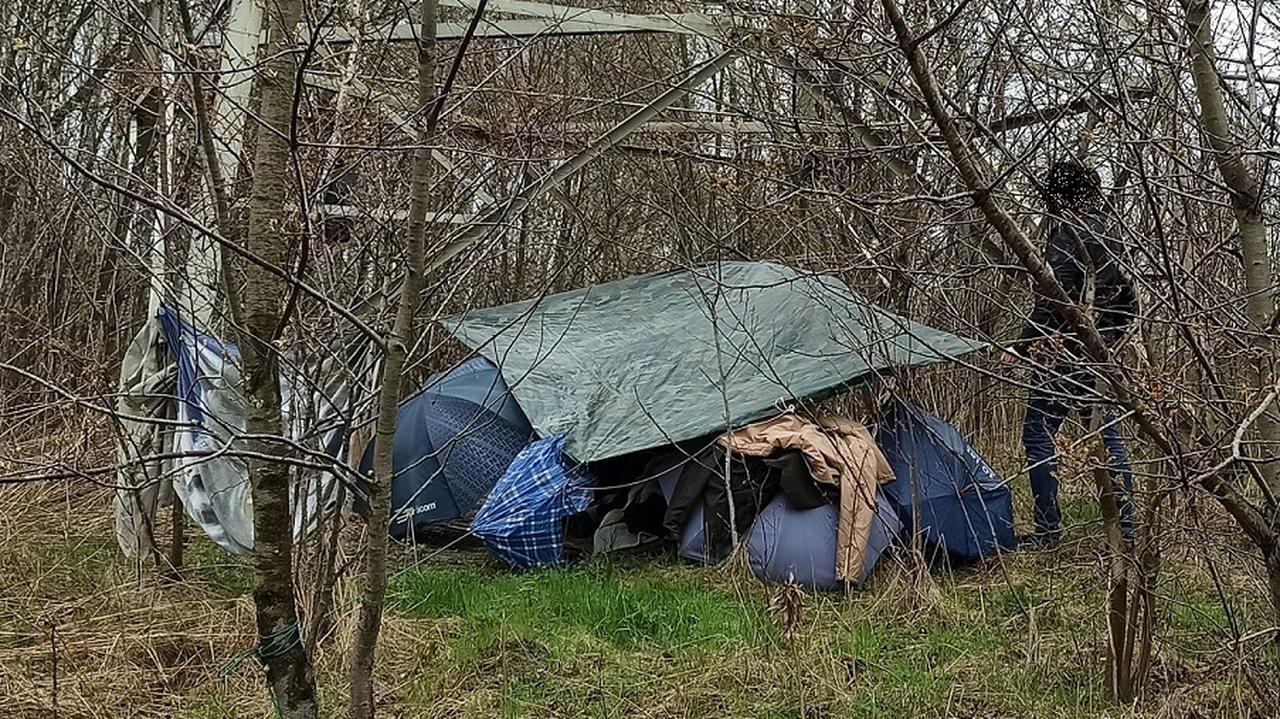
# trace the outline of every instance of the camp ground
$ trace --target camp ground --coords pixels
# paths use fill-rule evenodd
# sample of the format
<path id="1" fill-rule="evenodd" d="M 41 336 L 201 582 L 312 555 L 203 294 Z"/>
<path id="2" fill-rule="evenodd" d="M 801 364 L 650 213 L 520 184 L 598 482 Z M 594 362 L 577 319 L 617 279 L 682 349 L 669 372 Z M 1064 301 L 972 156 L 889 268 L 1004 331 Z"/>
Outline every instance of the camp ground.
<path id="1" fill-rule="evenodd" d="M 1280 719 L 1280 13 L 1275 2 L 1036 0 L 13 0 L 0 3 L 0 719 Z"/>
<path id="2" fill-rule="evenodd" d="M 442 325 L 474 356 L 433 376 L 399 408 L 394 447 L 391 535 L 406 542 L 424 541 L 443 522 L 461 523 L 515 571 L 559 565 L 575 557 L 666 545 L 687 560 L 715 565 L 742 546 L 760 579 L 826 589 L 857 586 L 867 580 L 880 556 L 898 546 L 923 547 L 936 559 L 975 561 L 1014 547 L 1011 491 L 955 427 L 905 399 L 888 398 L 867 418 L 837 414 L 823 407 L 857 388 L 876 387 L 909 368 L 962 360 L 986 345 L 898 317 L 872 305 L 835 278 L 769 263 L 725 262 L 638 276 L 447 318 Z M 138 409 L 184 419 L 178 441 L 188 450 L 174 487 L 194 520 L 226 551 L 245 554 L 253 545 L 244 460 L 219 456 L 218 447 L 234 446 L 243 423 L 237 348 L 204 332 L 166 305 L 137 338 L 137 354 L 152 364 L 137 371 L 152 381 L 146 395 L 173 397 Z M 373 443 L 367 444 L 358 473 L 327 471 L 298 493 L 296 532 L 304 534 L 322 512 L 367 509 Z M 314 451 L 341 457 L 359 420 L 351 414 L 351 390 L 339 384 L 324 392 L 285 388 L 286 404 L 298 393 L 311 404 Z M 147 508 L 139 493 L 125 490 L 116 499 L 121 547 L 136 553 Z M 356 348 L 346 355 L 358 364 L 368 354 Z"/>

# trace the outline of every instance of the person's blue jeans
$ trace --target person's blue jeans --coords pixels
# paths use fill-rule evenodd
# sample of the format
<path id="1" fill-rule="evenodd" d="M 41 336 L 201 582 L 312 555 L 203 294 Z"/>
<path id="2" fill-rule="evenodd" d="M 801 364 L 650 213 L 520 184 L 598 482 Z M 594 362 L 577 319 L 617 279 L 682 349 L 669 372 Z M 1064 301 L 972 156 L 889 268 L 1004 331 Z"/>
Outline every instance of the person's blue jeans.
<path id="1" fill-rule="evenodd" d="M 1042 387 L 1031 390 L 1023 425 L 1023 442 L 1027 457 L 1034 500 L 1034 522 L 1037 535 L 1059 536 L 1061 525 L 1061 514 L 1058 501 L 1057 456 L 1054 439 L 1067 416 L 1073 409 L 1066 399 Z M 1128 456 L 1117 426 L 1105 412 L 1101 424 L 1101 435 L 1110 460 L 1110 469 L 1121 519 L 1121 531 L 1126 540 L 1133 537 L 1133 513 L 1130 498 L 1133 476 Z M 1080 409 L 1081 419 L 1088 425 L 1093 409 L 1087 406 Z"/>

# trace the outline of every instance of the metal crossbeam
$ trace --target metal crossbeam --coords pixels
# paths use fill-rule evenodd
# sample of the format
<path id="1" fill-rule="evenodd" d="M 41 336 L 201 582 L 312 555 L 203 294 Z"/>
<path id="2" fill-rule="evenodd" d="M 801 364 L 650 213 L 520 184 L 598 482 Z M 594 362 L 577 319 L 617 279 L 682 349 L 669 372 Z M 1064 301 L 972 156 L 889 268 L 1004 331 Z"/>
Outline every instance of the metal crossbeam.
<path id="1" fill-rule="evenodd" d="M 556 191 L 564 181 L 636 132 L 647 123 L 734 62 L 741 54 L 740 50 L 731 48 L 712 58 L 683 80 L 613 127 L 601 137 L 536 180 L 507 201 L 486 208 L 470 226 L 455 231 L 427 269 L 428 274 L 437 271 L 483 237 L 507 217 L 520 211 L 543 194 Z"/>
<path id="2" fill-rule="evenodd" d="M 380 207 L 373 208 L 351 205 L 329 204 L 321 204 L 314 207 L 322 215 L 330 217 L 344 217 L 368 219 L 379 221 L 405 221 L 408 217 L 408 210 L 389 210 Z M 472 223 L 476 219 L 474 215 L 442 210 L 434 212 L 428 212 L 426 222 L 431 223 L 466 225 Z"/>
<path id="3" fill-rule="evenodd" d="M 843 125 L 829 121 L 800 120 L 789 127 L 763 121 L 731 117 L 723 119 L 656 120 L 645 123 L 636 130 L 636 134 L 667 135 L 704 135 L 773 134 L 798 128 L 801 132 L 815 134 L 838 134 L 848 131 Z M 381 112 L 397 127 L 413 138 L 413 131 L 408 121 L 391 106 L 391 97 L 373 92 L 364 82 L 353 78 L 347 85 L 348 93 L 373 101 Z M 598 135 L 607 131 L 613 125 L 604 121 L 589 121 L 557 124 L 541 129 L 511 134 L 544 135 Z M 318 73 L 307 73 L 304 81 L 309 85 L 337 92 L 340 83 L 330 76 Z M 448 170 L 461 178 L 457 169 L 438 150 L 433 150 L 433 156 Z M 490 137 L 489 131 L 477 126 L 474 131 L 483 137 Z M 479 196 L 480 201 L 487 203 L 494 202 L 492 196 Z"/>
<path id="4" fill-rule="evenodd" d="M 622 34 L 666 34 L 716 36 L 720 33 L 711 17 L 695 13 L 651 14 L 622 13 L 523 0 L 489 0 L 487 11 L 524 16 L 519 18 L 483 19 L 474 32 L 474 37 L 491 39 Z M 338 45 L 351 43 L 358 39 L 367 41 L 409 42 L 418 40 L 421 27 L 408 21 L 373 29 L 354 31 L 339 27 L 325 28 L 321 38 L 322 42 Z M 436 24 L 437 40 L 457 40 L 465 37 L 469 23 L 449 21 Z M 475 10 L 475 0 L 441 0 L 440 5 Z M 219 47 L 223 40 L 215 33 L 206 33 L 201 44 L 205 47 Z"/>
<path id="5" fill-rule="evenodd" d="M 607 23 L 584 19 L 530 18 L 486 20 L 476 27 L 473 37 L 487 39 L 521 39 L 541 37 L 664 33 L 677 34 L 693 34 L 680 30 L 675 30 L 666 24 L 655 25 L 651 24 L 619 21 Z M 358 34 L 366 41 L 406 42 L 416 41 L 420 33 L 420 27 L 413 23 L 403 22 L 393 26 Z M 437 39 L 444 41 L 461 39 L 465 36 L 469 23 L 461 22 L 442 22 L 437 25 Z M 333 29 L 325 34 L 324 41 L 335 45 L 349 43 L 355 39 L 355 34 L 343 29 Z"/>
<path id="6" fill-rule="evenodd" d="M 486 11 L 525 16 L 517 19 L 482 19 L 473 36 L 481 38 L 518 38 L 610 34 L 642 34 L 647 33 L 716 36 L 720 34 L 711 18 L 697 13 L 655 14 L 624 13 L 523 0 L 488 0 Z M 417 41 L 421 28 L 414 23 L 402 22 L 395 25 L 357 34 L 362 38 L 373 41 L 405 42 Z M 437 25 L 437 40 L 455 40 L 465 37 L 469 22 L 442 22 Z M 335 44 L 351 43 L 357 36 L 346 29 L 335 28 L 325 33 L 324 41 Z M 440 5 L 473 10 L 477 7 L 476 0 L 440 0 Z"/>
<path id="7" fill-rule="evenodd" d="M 587 21 L 603 26 L 613 26 L 623 30 L 702 35 L 719 35 L 711 18 L 697 13 L 645 14 L 623 13 L 538 2 L 531 0 L 488 0 L 486 7 L 487 11 L 564 21 L 568 20 Z M 466 9 L 474 11 L 478 5 L 478 0 L 440 0 L 441 5 Z"/>

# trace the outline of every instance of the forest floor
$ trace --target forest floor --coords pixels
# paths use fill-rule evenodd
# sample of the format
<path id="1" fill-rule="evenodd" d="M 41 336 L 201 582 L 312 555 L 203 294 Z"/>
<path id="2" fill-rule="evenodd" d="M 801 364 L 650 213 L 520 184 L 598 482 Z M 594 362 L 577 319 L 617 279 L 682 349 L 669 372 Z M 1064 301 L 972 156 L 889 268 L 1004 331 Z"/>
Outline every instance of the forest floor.
<path id="1" fill-rule="evenodd" d="M 1069 539 L 1059 550 L 1011 553 L 981 566 L 933 573 L 922 583 L 902 563 L 884 561 L 865 590 L 842 595 L 803 595 L 798 603 L 759 583 L 741 565 L 704 569 L 661 557 L 640 557 L 516 575 L 504 570 L 482 552 L 446 552 L 414 567 L 406 551 L 394 577 L 377 665 L 383 717 L 1036 717 L 1251 717 L 1252 696 L 1240 667 L 1250 661 L 1230 638 L 1263 625 L 1263 600 L 1247 549 L 1223 536 L 1179 542 L 1164 556 L 1156 665 L 1149 694 L 1135 706 L 1118 708 L 1108 702 L 1104 673 L 1104 575 L 1094 502 L 1083 495 L 1069 497 Z M 229 661 L 253 645 L 252 578 L 245 561 L 224 554 L 203 538 L 191 538 L 183 581 L 167 584 L 130 566 L 114 544 L 109 489 L 42 484 L 0 488 L 0 715 L 13 719 L 102 717 L 265 718 L 273 716 L 254 661 Z M 344 612 L 333 637 L 318 650 L 317 673 L 325 717 L 342 715 L 350 627 L 357 594 L 354 583 L 342 584 L 336 600 Z"/>

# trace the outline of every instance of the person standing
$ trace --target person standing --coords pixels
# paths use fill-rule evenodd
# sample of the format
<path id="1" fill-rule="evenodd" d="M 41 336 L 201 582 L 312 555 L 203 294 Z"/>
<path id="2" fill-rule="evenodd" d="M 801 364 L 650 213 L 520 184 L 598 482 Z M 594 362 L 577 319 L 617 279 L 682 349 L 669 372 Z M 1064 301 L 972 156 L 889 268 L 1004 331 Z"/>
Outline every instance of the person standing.
<path id="1" fill-rule="evenodd" d="M 1037 291 L 1032 311 L 1021 337 L 1008 348 L 1001 359 L 1007 366 L 1024 359 L 1034 367 L 1023 427 L 1023 438 L 1034 500 L 1034 545 L 1055 547 L 1061 539 L 1061 514 L 1058 501 L 1057 456 L 1054 440 L 1067 416 L 1076 411 L 1087 426 L 1096 407 L 1101 412 L 1100 432 L 1109 458 L 1112 477 L 1120 486 L 1117 493 L 1123 537 L 1131 541 L 1133 530 L 1132 507 L 1129 497 L 1132 487 L 1132 471 L 1124 443 L 1113 416 L 1100 406 L 1094 375 L 1078 333 L 1058 301 Z M 1137 313 L 1137 294 L 1121 263 L 1123 255 L 1104 204 L 1098 173 L 1073 160 L 1055 162 L 1049 169 L 1042 192 L 1051 225 L 1045 260 L 1070 301 L 1079 307 L 1091 306 L 1095 325 L 1109 349 L 1120 343 Z"/>

